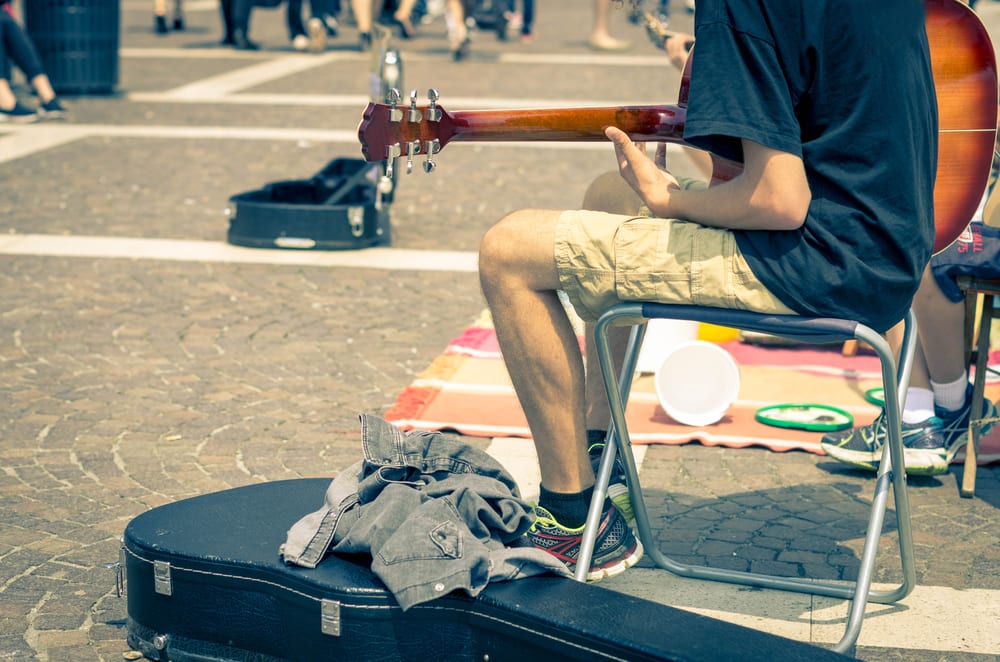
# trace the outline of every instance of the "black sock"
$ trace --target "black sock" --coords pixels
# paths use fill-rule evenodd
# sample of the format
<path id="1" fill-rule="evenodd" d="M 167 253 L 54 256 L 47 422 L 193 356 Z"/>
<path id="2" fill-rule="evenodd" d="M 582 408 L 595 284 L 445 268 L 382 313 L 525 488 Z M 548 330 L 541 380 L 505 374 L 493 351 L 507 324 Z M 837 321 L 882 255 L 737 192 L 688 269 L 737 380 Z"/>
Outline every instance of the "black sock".
<path id="1" fill-rule="evenodd" d="M 607 430 L 595 429 L 588 429 L 586 432 L 586 438 L 588 449 L 595 444 L 604 444 L 607 433 Z"/>
<path id="2" fill-rule="evenodd" d="M 594 487 L 592 486 L 578 493 L 558 493 L 548 491 L 544 486 L 540 486 L 540 492 L 539 505 L 549 511 L 559 524 L 565 527 L 575 529 L 585 524 L 590 502 L 592 498 Z"/>

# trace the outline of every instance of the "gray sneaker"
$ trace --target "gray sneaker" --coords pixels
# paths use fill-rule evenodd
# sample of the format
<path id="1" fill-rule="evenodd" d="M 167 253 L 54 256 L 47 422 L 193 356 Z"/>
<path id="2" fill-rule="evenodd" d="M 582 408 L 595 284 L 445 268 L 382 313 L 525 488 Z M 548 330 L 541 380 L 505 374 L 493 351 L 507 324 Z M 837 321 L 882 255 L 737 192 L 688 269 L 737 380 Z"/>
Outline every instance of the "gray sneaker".
<path id="1" fill-rule="evenodd" d="M 590 568 L 587 575 L 587 581 L 595 581 L 620 574 L 637 563 L 643 555 L 643 547 L 615 505 L 606 502 L 595 543 Z M 530 529 L 524 536 L 531 545 L 547 552 L 562 561 L 574 573 L 580 551 L 584 526 L 572 529 L 559 524 L 547 509 L 536 505 L 535 510 L 536 518 Z"/>
<path id="2" fill-rule="evenodd" d="M 968 399 L 962 409 L 949 415 L 932 417 L 926 421 L 914 424 L 902 423 L 902 439 L 904 447 L 904 462 L 907 473 L 913 475 L 938 475 L 946 473 L 957 452 L 968 442 L 968 430 L 972 399 Z M 887 437 L 884 411 L 871 424 L 848 431 L 826 434 L 821 441 L 821 447 L 826 454 L 835 459 L 850 465 L 874 471 L 878 469 L 883 447 Z M 989 418 L 997 415 L 996 407 L 988 400 L 983 401 L 983 417 Z M 992 427 L 992 423 L 985 423 L 981 429 L 985 435 Z"/>

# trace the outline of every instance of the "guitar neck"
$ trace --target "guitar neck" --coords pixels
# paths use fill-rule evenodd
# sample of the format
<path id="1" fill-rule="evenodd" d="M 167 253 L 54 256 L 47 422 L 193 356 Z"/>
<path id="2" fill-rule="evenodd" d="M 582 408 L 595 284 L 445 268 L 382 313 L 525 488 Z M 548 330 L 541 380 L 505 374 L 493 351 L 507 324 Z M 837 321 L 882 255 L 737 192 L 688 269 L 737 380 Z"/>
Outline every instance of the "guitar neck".
<path id="1" fill-rule="evenodd" d="M 605 128 L 615 126 L 626 132 L 635 141 L 652 141 L 681 142 L 684 129 L 685 109 L 675 105 L 550 109 L 454 111 L 450 115 L 449 140 L 478 141 L 606 141 Z"/>
<path id="2" fill-rule="evenodd" d="M 452 141 L 475 142 L 607 142 L 606 127 L 614 126 L 622 130 L 635 142 L 665 142 L 683 145 L 686 108 L 683 104 L 639 106 L 504 110 L 444 111 L 437 107 L 425 106 L 408 108 L 369 103 L 359 126 L 359 139 L 365 160 L 378 161 L 403 156 L 409 159 L 418 154 L 427 156 L 428 160 Z M 713 156 L 713 181 L 723 181 L 737 175 L 743 167 L 738 163 Z"/>

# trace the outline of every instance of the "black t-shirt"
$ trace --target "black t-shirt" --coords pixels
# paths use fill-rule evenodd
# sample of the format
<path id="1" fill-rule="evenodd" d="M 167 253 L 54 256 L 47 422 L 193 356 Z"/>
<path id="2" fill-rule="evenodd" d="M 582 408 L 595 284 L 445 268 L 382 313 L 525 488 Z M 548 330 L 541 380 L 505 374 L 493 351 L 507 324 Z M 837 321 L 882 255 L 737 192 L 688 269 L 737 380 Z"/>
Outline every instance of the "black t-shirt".
<path id="1" fill-rule="evenodd" d="M 730 159 L 741 156 L 740 138 L 803 157 L 812 198 L 805 224 L 795 231 L 735 231 L 737 242 L 757 278 L 788 306 L 799 313 L 857 319 L 883 332 L 904 317 L 931 253 L 934 235 L 933 190 L 937 153 L 937 107 L 925 28 L 924 4 L 919 0 L 698 0 L 685 140 Z"/>

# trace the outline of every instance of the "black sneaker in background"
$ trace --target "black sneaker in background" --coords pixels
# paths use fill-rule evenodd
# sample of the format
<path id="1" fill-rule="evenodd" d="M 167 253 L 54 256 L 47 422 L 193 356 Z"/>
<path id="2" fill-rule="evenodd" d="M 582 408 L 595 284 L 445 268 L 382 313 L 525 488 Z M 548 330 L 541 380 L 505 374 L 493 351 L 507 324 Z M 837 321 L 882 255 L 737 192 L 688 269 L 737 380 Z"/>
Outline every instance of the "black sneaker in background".
<path id="1" fill-rule="evenodd" d="M 65 119 L 66 110 L 57 96 L 49 101 L 42 104 L 39 109 L 38 113 L 41 119 L 50 120 L 58 120 Z"/>
<path id="2" fill-rule="evenodd" d="M 13 108 L 6 110 L 0 108 L 0 123 L 32 123 L 38 121 L 39 117 L 37 112 L 23 105 L 19 102 L 16 102 Z"/>

